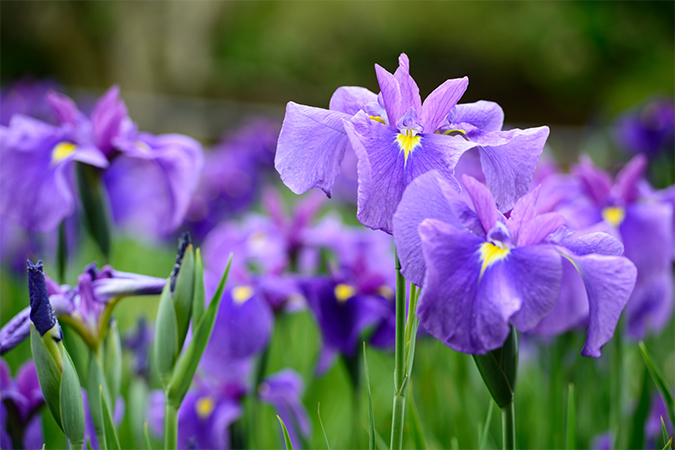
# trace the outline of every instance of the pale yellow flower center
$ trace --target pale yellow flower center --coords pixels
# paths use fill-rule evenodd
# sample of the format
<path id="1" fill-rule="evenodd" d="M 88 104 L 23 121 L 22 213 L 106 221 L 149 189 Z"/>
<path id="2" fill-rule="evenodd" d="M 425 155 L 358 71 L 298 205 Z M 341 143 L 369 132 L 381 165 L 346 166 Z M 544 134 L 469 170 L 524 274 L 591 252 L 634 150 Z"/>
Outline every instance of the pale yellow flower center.
<path id="1" fill-rule="evenodd" d="M 209 418 L 213 411 L 215 407 L 214 402 L 212 398 L 208 396 L 203 397 L 199 398 L 195 406 L 197 414 L 201 419 L 205 419 Z"/>
<path id="2" fill-rule="evenodd" d="M 76 148 L 77 148 L 75 144 L 66 142 L 61 142 L 54 147 L 52 151 L 52 162 L 57 163 L 63 160 L 75 152 Z"/>
<path id="3" fill-rule="evenodd" d="M 625 217 L 625 212 L 624 208 L 620 207 L 607 207 L 603 209 L 602 214 L 603 219 L 608 223 L 613 226 L 619 226 L 623 221 Z"/>
<path id="4" fill-rule="evenodd" d="M 412 130 L 405 130 L 405 134 L 399 133 L 396 138 L 396 142 L 398 143 L 400 148 L 404 151 L 404 163 L 407 163 L 408 157 L 416 147 L 420 146 L 420 136 L 414 135 Z"/>
<path id="5" fill-rule="evenodd" d="M 334 294 L 336 298 L 339 302 L 346 302 L 350 298 L 354 296 L 355 292 L 354 287 L 343 283 L 337 285 L 334 289 Z"/>
<path id="6" fill-rule="evenodd" d="M 510 254 L 510 249 L 501 247 L 490 242 L 485 242 L 479 247 L 480 261 L 482 262 L 480 274 L 481 278 L 488 267 L 496 262 L 505 258 Z"/>
<path id="7" fill-rule="evenodd" d="M 243 304 L 252 297 L 254 292 L 251 286 L 238 286 L 233 289 L 232 294 L 234 301 L 239 304 Z"/>

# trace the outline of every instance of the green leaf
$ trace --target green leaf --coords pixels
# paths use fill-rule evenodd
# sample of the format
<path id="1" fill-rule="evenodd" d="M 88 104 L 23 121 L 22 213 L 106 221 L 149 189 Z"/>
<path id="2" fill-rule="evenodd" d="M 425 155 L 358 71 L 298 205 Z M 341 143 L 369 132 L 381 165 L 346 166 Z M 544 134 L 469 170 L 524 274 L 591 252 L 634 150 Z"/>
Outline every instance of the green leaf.
<path id="1" fill-rule="evenodd" d="M 173 305 L 175 309 L 175 314 L 177 326 L 178 348 L 179 354 L 185 340 L 189 327 L 192 310 L 192 303 L 194 288 L 195 264 L 194 247 L 190 244 L 186 249 L 180 265 L 180 269 L 176 278 L 175 288 L 173 294 Z"/>
<path id="2" fill-rule="evenodd" d="M 485 424 L 481 433 L 480 432 L 479 447 L 478 445 L 479 450 L 485 450 L 487 446 L 487 440 L 493 414 L 494 404 L 496 404 L 492 401 L 490 401 L 489 404 L 487 416 Z"/>
<path id="3" fill-rule="evenodd" d="M 200 322 L 205 310 L 205 295 L 204 272 L 200 249 L 198 247 L 195 252 L 195 265 L 194 290 L 192 304 L 192 324 L 193 330 L 197 328 L 197 326 Z"/>
<path id="4" fill-rule="evenodd" d="M 61 372 L 51 353 L 47 349 L 40 334 L 31 322 L 30 329 L 30 337 L 32 354 L 41 390 L 46 403 L 51 413 L 59 427 L 63 430 L 63 426 L 61 417 L 60 400 Z"/>
<path id="5" fill-rule="evenodd" d="M 111 399 L 105 376 L 98 360 L 93 352 L 89 352 L 88 378 L 87 383 L 87 389 L 90 413 L 99 444 L 103 450 L 106 449 L 105 444 L 103 416 L 101 414 L 101 405 L 98 393 L 101 386 L 103 390 L 104 397 L 108 403 L 111 403 Z"/>
<path id="6" fill-rule="evenodd" d="M 148 425 L 147 420 L 144 425 L 143 430 L 144 446 L 145 450 L 152 450 L 152 447 L 149 435 L 148 429 Z"/>
<path id="7" fill-rule="evenodd" d="M 111 402 L 119 396 L 121 384 L 122 370 L 122 351 L 120 338 L 116 321 L 112 320 L 107 334 L 104 341 L 103 361 L 103 368 L 109 392 L 107 400 Z"/>
<path id="8" fill-rule="evenodd" d="M 76 165 L 76 174 L 78 188 L 81 201 L 83 207 L 85 227 L 105 257 L 106 263 L 110 258 L 111 241 L 110 224 L 108 216 L 106 195 L 101 180 L 99 169 L 79 162 Z"/>
<path id="9" fill-rule="evenodd" d="M 91 444 L 91 441 L 89 437 L 87 437 L 86 446 L 87 444 L 87 450 L 93 450 L 93 448 Z M 44 450 L 44 446 L 43 445 L 43 450 Z"/>
<path id="10" fill-rule="evenodd" d="M 167 394 L 169 402 L 179 407 L 191 384 L 200 360 L 211 335 L 222 297 L 222 292 L 229 276 L 230 266 L 231 268 L 232 255 L 230 255 L 227 266 L 221 278 L 220 284 L 218 289 L 211 301 L 208 308 L 198 326 L 188 347 L 177 363 L 175 372 L 168 387 Z"/>
<path id="11" fill-rule="evenodd" d="M 167 280 L 161 295 L 156 321 L 155 338 L 153 346 L 155 360 L 158 373 L 164 387 L 168 386 L 176 359 L 178 354 L 178 339 L 176 317 L 170 290 L 170 284 Z"/>
<path id="12" fill-rule="evenodd" d="M 663 441 L 667 446 L 668 436 L 668 432 L 662 416 L 661 415 L 660 420 L 662 435 Z"/>
<path id="13" fill-rule="evenodd" d="M 367 391 L 368 404 L 369 412 L 369 450 L 375 450 L 375 435 L 374 414 L 372 402 L 372 398 L 369 379 L 369 374 L 367 361 L 366 348 L 365 340 L 363 343 L 363 351 L 365 372 Z"/>
<path id="14" fill-rule="evenodd" d="M 103 391 L 103 387 L 99 385 L 99 392 L 98 394 L 100 402 L 100 411 L 103 419 L 105 443 L 108 450 L 120 450 L 120 445 L 111 413 Z"/>
<path id="15" fill-rule="evenodd" d="M 325 430 L 320 414 L 320 401 L 318 404 L 318 408 L 317 412 L 319 421 L 325 440 L 327 447 L 328 450 L 330 450 L 330 446 Z"/>
<path id="16" fill-rule="evenodd" d="M 389 450 L 389 447 L 387 443 L 377 430 L 375 428 L 375 436 L 378 450 Z"/>
<path id="17" fill-rule="evenodd" d="M 662 450 L 667 450 L 671 448 L 672 446 L 671 447 L 672 442 L 672 438 L 670 438 L 666 444 L 664 446 Z"/>
<path id="18" fill-rule="evenodd" d="M 71 358 L 62 343 L 59 344 L 63 362 L 63 367 L 60 390 L 60 410 L 64 433 L 66 434 L 72 448 L 82 448 L 84 442 L 85 424 L 85 418 L 81 386 Z"/>
<path id="19" fill-rule="evenodd" d="M 566 431 L 566 449 L 571 450 L 577 448 L 575 444 L 576 440 L 576 428 L 575 409 L 574 388 L 574 384 L 570 383 L 568 387 L 567 430 Z"/>
<path id="20" fill-rule="evenodd" d="M 644 447 L 644 431 L 645 423 L 649 414 L 651 400 L 650 389 L 651 382 L 648 368 L 645 366 L 643 370 L 641 390 L 638 404 L 634 414 L 631 429 L 629 444 L 628 448 L 632 448 L 635 449 Z"/>
<path id="21" fill-rule="evenodd" d="M 511 326 L 511 331 L 503 346 L 497 350 L 491 351 L 484 355 L 472 355 L 478 369 L 485 383 L 493 398 L 499 407 L 503 408 L 508 405 L 513 401 L 514 391 L 517 375 L 518 355 L 518 347 L 517 332 L 513 326 Z"/>
<path id="22" fill-rule="evenodd" d="M 407 396 L 409 409 L 411 413 L 410 415 L 412 428 L 411 429 L 412 440 L 415 449 L 426 450 L 427 448 L 426 440 L 424 434 L 421 423 L 418 410 L 415 403 L 413 394 L 412 390 L 409 391 Z"/>
<path id="23" fill-rule="evenodd" d="M 454 450 L 459 450 L 459 447 L 458 440 L 456 437 L 452 437 L 451 440 L 451 449 Z"/>
<path id="24" fill-rule="evenodd" d="M 287 429 L 283 421 L 280 417 L 281 416 L 277 415 L 277 419 L 278 419 L 282 428 L 285 442 L 286 450 L 293 450 L 293 446 Z"/>
<path id="25" fill-rule="evenodd" d="M 660 392 L 666 404 L 671 423 L 675 423 L 675 402 L 671 393 L 658 369 L 654 363 L 648 350 L 643 342 L 639 342 L 639 346 L 645 363 L 653 380 Z"/>

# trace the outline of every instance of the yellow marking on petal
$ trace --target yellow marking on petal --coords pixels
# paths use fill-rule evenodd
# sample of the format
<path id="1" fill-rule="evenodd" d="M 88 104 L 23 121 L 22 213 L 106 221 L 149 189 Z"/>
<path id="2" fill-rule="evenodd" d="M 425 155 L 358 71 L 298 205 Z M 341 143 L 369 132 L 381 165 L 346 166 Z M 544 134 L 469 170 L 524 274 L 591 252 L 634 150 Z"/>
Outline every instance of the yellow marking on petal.
<path id="1" fill-rule="evenodd" d="M 404 151 L 404 163 L 407 163 L 408 156 L 416 147 L 420 146 L 420 136 L 413 135 L 413 130 L 405 130 L 405 134 L 399 133 L 396 138 L 396 142 L 398 143 L 400 148 Z"/>
<path id="2" fill-rule="evenodd" d="M 265 232 L 259 231 L 251 234 L 248 239 L 248 243 L 252 250 L 257 251 L 265 250 L 264 249 L 267 242 L 267 236 Z"/>
<path id="3" fill-rule="evenodd" d="M 370 116 L 370 119 L 381 123 L 386 125 L 386 122 L 379 116 Z"/>
<path id="4" fill-rule="evenodd" d="M 338 284 L 334 289 L 334 294 L 339 302 L 346 302 L 350 298 L 354 296 L 355 292 L 354 287 L 346 284 Z"/>
<path id="5" fill-rule="evenodd" d="M 253 296 L 254 290 L 249 286 L 238 286 L 233 289 L 232 294 L 234 301 L 239 304 L 242 304 L 248 300 Z"/>
<path id="6" fill-rule="evenodd" d="M 603 209 L 602 214 L 603 219 L 608 223 L 613 226 L 619 226 L 623 221 L 625 217 L 625 212 L 624 208 L 620 207 L 607 207 Z"/>
<path id="7" fill-rule="evenodd" d="M 198 415 L 201 419 L 205 419 L 209 418 L 215 408 L 215 404 L 212 398 L 208 396 L 203 397 L 199 398 L 195 406 L 196 411 Z"/>
<path id="8" fill-rule="evenodd" d="M 505 258 L 509 255 L 510 249 L 501 247 L 494 244 L 490 242 L 486 242 L 481 245 L 479 249 L 480 259 L 482 263 L 480 274 L 481 278 L 488 267 L 496 262 Z"/>
<path id="9" fill-rule="evenodd" d="M 134 143 L 135 148 L 143 152 L 150 153 L 152 152 L 152 148 L 146 143 L 142 141 L 138 140 L 137 139 Z"/>
<path id="10" fill-rule="evenodd" d="M 61 142 L 54 147 L 52 151 L 52 163 L 57 163 L 61 161 L 69 156 L 74 153 L 77 148 L 75 144 L 67 142 Z"/>
<path id="11" fill-rule="evenodd" d="M 453 133 L 459 133 L 465 136 L 466 134 L 464 130 L 458 129 L 450 129 L 442 132 L 441 134 L 448 135 L 452 134 Z"/>

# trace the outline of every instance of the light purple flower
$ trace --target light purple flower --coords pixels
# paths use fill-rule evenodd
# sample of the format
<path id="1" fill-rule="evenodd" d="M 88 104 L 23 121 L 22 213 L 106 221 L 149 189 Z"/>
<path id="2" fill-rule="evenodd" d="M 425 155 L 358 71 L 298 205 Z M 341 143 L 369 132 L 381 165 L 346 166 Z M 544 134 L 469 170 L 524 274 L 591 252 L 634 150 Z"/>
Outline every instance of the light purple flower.
<path id="1" fill-rule="evenodd" d="M 0 402 L 0 447 L 5 448 L 41 449 L 44 442 L 43 438 L 41 418 L 39 414 L 41 408 L 45 403 L 39 384 L 33 360 L 28 361 L 19 368 L 15 381 L 11 377 L 11 373 L 5 360 L 0 358 L 0 392 L 2 392 L 2 402 Z M 15 447 L 12 436 L 20 440 Z"/>
<path id="2" fill-rule="evenodd" d="M 289 103 L 277 148 L 276 167 L 286 185 L 297 194 L 314 187 L 322 188 L 328 196 L 339 173 L 346 149 L 352 147 L 358 158 L 358 218 L 364 225 L 391 233 L 393 215 L 407 185 L 418 176 L 430 170 L 436 170 L 449 182 L 459 186 L 453 176 L 455 166 L 463 153 L 476 147 L 480 150 L 483 171 L 494 193 L 500 210 L 509 211 L 518 197 L 527 191 L 536 164 L 548 134 L 548 128 L 501 131 L 503 114 L 498 105 L 488 102 L 456 105 L 468 85 L 468 78 L 448 80 L 435 90 L 422 103 L 417 85 L 409 74 L 409 60 L 404 53 L 399 57 L 399 67 L 393 75 L 376 64 L 376 71 L 381 93 L 377 95 L 363 88 L 341 87 L 334 93 L 328 110 Z"/>
<path id="3" fill-rule="evenodd" d="M 473 178 L 465 176 L 462 181 L 472 199 L 473 207 L 465 203 L 439 174 L 432 172 L 415 180 L 407 190 L 394 218 L 394 235 L 404 276 L 422 288 L 417 314 L 421 323 L 429 333 L 455 350 L 467 353 L 482 354 L 500 347 L 509 335 L 509 323 L 523 332 L 534 328 L 575 285 L 585 287 L 589 309 L 588 336 L 582 355 L 600 357 L 600 350 L 611 338 L 620 314 L 635 283 L 636 268 L 628 259 L 621 257 L 622 245 L 609 235 L 598 233 L 578 237 L 565 230 L 563 217 L 556 213 L 537 215 L 535 206 L 539 188 L 518 200 L 508 219 L 500 213 L 488 189 Z"/>
<path id="4" fill-rule="evenodd" d="M 627 321 L 626 332 L 632 338 L 642 338 L 650 331 L 660 331 L 671 319 L 674 304 L 672 263 L 674 256 L 675 241 L 674 237 L 673 202 L 668 199 L 670 191 L 653 192 L 644 179 L 647 161 L 645 155 L 639 154 L 626 164 L 613 181 L 608 173 L 595 166 L 590 158 L 582 157 L 577 165 L 573 167 L 571 176 L 559 176 L 550 183 L 554 199 L 546 201 L 544 208 L 554 209 L 564 216 L 570 229 L 584 233 L 592 231 L 606 231 L 620 240 L 626 249 L 624 255 L 634 263 L 638 272 L 635 288 L 626 307 Z M 568 311 L 575 311 L 571 304 Z"/>
<path id="5" fill-rule="evenodd" d="M 49 106 L 45 100 L 45 96 L 49 91 L 58 87 L 56 82 L 48 79 L 44 80 L 38 80 L 30 78 L 24 78 L 0 89 L 0 125 L 9 125 L 12 116 L 18 114 L 31 117 L 51 123 L 54 121 L 54 116 Z"/>

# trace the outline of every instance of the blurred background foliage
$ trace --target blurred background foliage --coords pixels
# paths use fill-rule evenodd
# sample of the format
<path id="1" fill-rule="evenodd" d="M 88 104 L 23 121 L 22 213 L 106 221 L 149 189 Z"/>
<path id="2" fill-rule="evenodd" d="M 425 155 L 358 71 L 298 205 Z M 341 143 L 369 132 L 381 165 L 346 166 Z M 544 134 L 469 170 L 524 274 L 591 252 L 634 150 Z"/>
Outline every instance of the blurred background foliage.
<path id="1" fill-rule="evenodd" d="M 595 139 L 594 127 L 611 123 L 618 113 L 654 95 L 675 93 L 675 2 L 237 2 L 189 1 L 3 2 L 0 7 L 0 81 L 4 85 L 28 75 L 54 79 L 70 92 L 98 95 L 113 83 L 119 83 L 133 118 L 148 131 L 186 133 L 209 145 L 253 111 L 281 118 L 286 101 L 325 107 L 337 86 L 356 85 L 378 91 L 373 62 L 393 71 L 400 51 L 408 54 L 423 97 L 445 79 L 468 75 L 471 83 L 463 102 L 487 99 L 500 103 L 510 124 L 552 125 L 551 144 L 562 161 L 573 161 L 580 150 L 594 152 L 601 161 L 610 162 L 603 149 L 609 139 Z M 560 349 L 545 345 L 529 349 L 525 341 L 517 400 L 517 441 L 520 448 L 549 448 L 556 425 L 550 420 L 552 404 L 559 406 L 558 417 L 564 417 L 564 394 L 552 395 L 553 367 L 562 367 L 564 380 L 577 384 L 578 444 L 587 448 L 594 436 L 608 429 L 609 388 L 607 381 L 612 350 L 608 348 L 598 360 L 580 357 L 582 335 L 563 335 L 566 358 L 555 365 Z M 470 356 L 456 353 L 433 340 L 420 341 L 412 388 L 427 439 L 435 448 L 472 448 L 478 445 L 479 424 L 485 422 L 489 398 Z M 305 377 L 307 388 L 304 400 L 314 424 L 313 448 L 325 448 L 315 408 L 320 401 L 323 421 L 333 448 L 343 448 L 350 444 L 351 404 L 347 373 L 340 363 L 321 379 L 312 374 L 320 340 L 311 316 L 306 312 L 281 319 L 275 329 L 268 373 L 290 365 Z M 117 239 L 111 263 L 120 270 L 166 277 L 173 265 L 174 249 Z M 387 442 L 390 427 L 393 355 L 368 349 L 377 428 Z M 26 281 L 6 270 L 0 277 L 0 320 L 2 324 L 28 304 Z M 675 385 L 674 331 L 672 326 L 648 344 L 671 386 Z M 158 299 L 131 299 L 121 303 L 115 313 L 123 333 L 132 328 L 139 314 L 154 318 Z M 636 347 L 631 345 L 624 360 L 626 404 L 633 407 L 639 393 L 644 369 Z M 258 432 L 261 446 L 280 447 L 278 428 L 271 408 L 266 407 Z M 91 241 L 81 247 L 70 265 L 67 280 L 72 284 L 83 266 L 100 257 Z M 13 371 L 31 355 L 26 341 L 5 356 Z M 367 412 L 363 387 L 360 393 L 360 444 L 367 445 Z M 499 447 L 501 425 L 495 408 L 488 446 Z M 47 449 L 64 444 L 57 433 L 47 434 Z M 45 412 L 45 428 L 56 427 Z M 122 430 L 123 447 L 133 445 Z"/>

